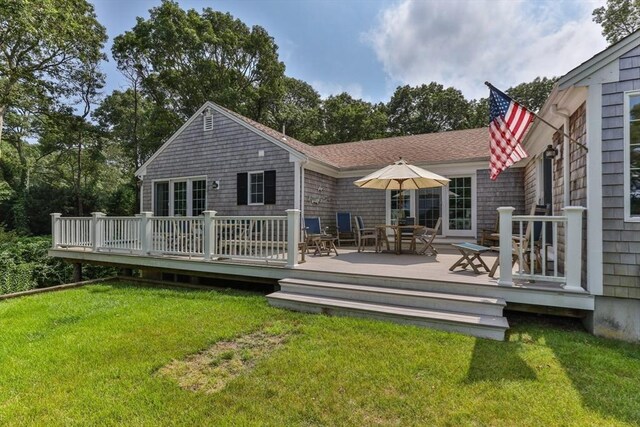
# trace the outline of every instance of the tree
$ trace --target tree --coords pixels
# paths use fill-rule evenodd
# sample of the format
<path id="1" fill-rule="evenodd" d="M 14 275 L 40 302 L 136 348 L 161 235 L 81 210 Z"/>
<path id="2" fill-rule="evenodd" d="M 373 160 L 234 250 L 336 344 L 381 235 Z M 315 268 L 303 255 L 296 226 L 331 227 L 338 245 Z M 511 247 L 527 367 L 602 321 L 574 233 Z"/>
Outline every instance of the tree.
<path id="1" fill-rule="evenodd" d="M 466 128 L 470 105 L 459 90 L 451 87 L 445 89 L 443 85 L 433 82 L 429 84 L 413 87 L 406 85 L 397 88 L 386 107 L 389 117 L 389 128 L 392 135 L 410 135 L 446 131 Z"/>
<path id="2" fill-rule="evenodd" d="M 323 133 L 319 141 L 320 144 L 339 143 L 379 138 L 385 136 L 387 123 L 387 116 L 384 110 L 384 104 L 375 105 L 360 99 L 355 99 L 345 92 L 341 94 L 329 97 L 323 102 L 322 115 Z"/>
<path id="3" fill-rule="evenodd" d="M 601 25 L 603 29 L 602 34 L 611 45 L 640 28 L 640 0 L 607 0 L 607 5 L 592 10 L 593 21 Z"/>
<path id="4" fill-rule="evenodd" d="M 510 88 L 505 92 L 511 97 L 533 112 L 536 112 L 540 110 L 546 101 L 555 83 L 558 79 L 557 77 L 547 78 L 536 77 L 533 81 L 526 83 L 522 83 L 516 86 Z"/>
<path id="5" fill-rule="evenodd" d="M 286 77 L 283 80 L 284 94 L 280 100 L 272 104 L 269 108 L 269 116 L 267 124 L 277 130 L 283 130 L 286 134 L 304 142 L 311 144 L 315 144 L 318 140 L 320 136 L 320 115 L 321 99 L 319 94 L 312 86 L 305 82 L 294 78 Z"/>
<path id="6" fill-rule="evenodd" d="M 101 50 L 107 38 L 105 28 L 98 23 L 92 5 L 84 0 L 0 0 L 0 139 L 1 141 L 5 115 L 10 108 L 26 108 L 19 105 L 20 100 L 68 95 L 69 84 L 73 81 L 73 74 L 86 63 L 95 62 L 102 58 Z"/>
<path id="7" fill-rule="evenodd" d="M 256 26 L 250 29 L 242 22 L 228 13 L 221 13 L 205 7 L 201 14 L 192 9 L 185 11 L 175 2 L 164 0 L 160 6 L 151 9 L 148 21 L 139 17 L 133 29 L 115 38 L 112 53 L 120 69 L 135 67 L 141 78 L 141 84 L 144 90 L 158 106 L 177 113 L 181 121 L 190 116 L 205 102 L 210 100 L 254 119 L 263 120 L 269 105 L 280 98 L 282 91 L 281 81 L 284 75 L 284 65 L 278 60 L 277 47 L 274 41 L 262 27 Z"/>

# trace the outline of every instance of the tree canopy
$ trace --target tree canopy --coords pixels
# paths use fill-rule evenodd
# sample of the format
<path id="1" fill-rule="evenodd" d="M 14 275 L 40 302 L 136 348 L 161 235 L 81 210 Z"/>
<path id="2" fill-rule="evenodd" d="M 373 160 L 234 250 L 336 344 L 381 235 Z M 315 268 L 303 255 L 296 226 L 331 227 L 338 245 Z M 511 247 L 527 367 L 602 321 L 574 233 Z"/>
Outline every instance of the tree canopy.
<path id="1" fill-rule="evenodd" d="M 601 25 L 603 29 L 602 34 L 611 45 L 640 28 L 640 0 L 607 0 L 606 5 L 593 10 L 593 21 Z"/>

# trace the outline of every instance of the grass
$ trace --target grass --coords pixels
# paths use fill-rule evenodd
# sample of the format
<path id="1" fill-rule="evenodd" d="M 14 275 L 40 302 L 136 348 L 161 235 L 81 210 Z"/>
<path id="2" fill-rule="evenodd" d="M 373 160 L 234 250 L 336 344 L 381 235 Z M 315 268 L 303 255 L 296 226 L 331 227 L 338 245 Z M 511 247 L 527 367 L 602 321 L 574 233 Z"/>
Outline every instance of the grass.
<path id="1" fill-rule="evenodd" d="M 366 320 L 297 314 L 269 307 L 263 296 L 235 291 L 222 292 L 168 289 L 118 284 L 104 284 L 0 302 L 0 425 L 159 425 L 507 425 L 640 425 L 640 346 L 595 338 L 583 332 L 554 325 L 516 321 L 507 342 L 495 342 L 443 332 Z M 213 393 L 184 389 L 172 377 L 160 374 L 162 368 L 223 343 L 260 332 L 287 336 L 284 341 Z M 220 347 L 230 351 L 218 353 L 213 365 L 251 357 L 251 346 Z"/>

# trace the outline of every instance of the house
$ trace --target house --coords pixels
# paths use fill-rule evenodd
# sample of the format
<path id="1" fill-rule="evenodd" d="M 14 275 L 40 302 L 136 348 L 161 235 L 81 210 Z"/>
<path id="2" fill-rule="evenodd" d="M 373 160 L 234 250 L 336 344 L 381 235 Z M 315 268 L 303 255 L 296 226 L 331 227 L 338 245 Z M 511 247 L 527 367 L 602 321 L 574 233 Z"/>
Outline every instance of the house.
<path id="1" fill-rule="evenodd" d="M 596 334 L 640 341 L 640 133 L 635 130 L 640 124 L 640 32 L 636 32 L 601 52 L 560 78 L 538 115 L 549 124 L 536 120 L 523 141 L 529 157 L 502 173 L 496 182 L 489 180 L 488 129 L 482 128 L 312 147 L 210 102 L 204 105 L 135 173 L 141 181 L 141 216 L 111 219 L 96 212 L 92 218 L 64 218 L 52 213 L 52 248 L 49 253 L 73 263 L 92 262 L 196 276 L 200 275 L 265 281 L 280 285 L 280 295 L 271 296 L 272 303 L 312 311 L 362 315 L 363 310 L 377 318 L 399 317 L 404 321 L 500 339 L 508 325 L 501 316 L 503 307 L 575 315 L 584 318 L 588 328 Z M 369 253 L 333 259 L 319 257 L 297 266 L 300 216 L 320 216 L 324 227 L 334 225 L 336 211 L 347 211 L 363 217 L 367 225 L 388 224 L 403 216 L 415 216 L 419 224 L 430 225 L 443 217 L 442 237 L 473 241 L 481 229 L 493 229 L 498 213 L 500 217 L 499 265 L 504 266 L 519 260 L 518 270 L 501 268 L 497 279 L 448 271 L 454 255 L 439 255 L 435 263 L 415 258 L 403 265 L 395 255 Z M 406 192 L 401 199 L 396 192 L 357 188 L 353 181 L 400 158 L 451 179 L 449 187 Z M 541 241 L 514 248 L 512 236 L 533 223 Z M 537 249 L 539 262 L 522 269 L 523 257 Z M 546 205 L 549 216 L 525 216 L 535 205 Z M 358 293 L 360 300 L 348 300 Z"/>
<path id="2" fill-rule="evenodd" d="M 519 165 L 503 173 L 498 181 L 489 181 L 487 128 L 483 128 L 319 146 L 310 146 L 213 103 L 206 103 L 135 173 L 141 181 L 141 211 L 149 211 L 158 216 L 169 215 L 196 216 L 205 210 L 214 210 L 220 215 L 267 215 L 293 208 L 302 210 L 302 216 L 320 216 L 323 227 L 335 227 L 335 212 L 347 211 L 360 216 L 370 225 L 389 223 L 400 215 L 416 217 L 419 224 L 433 227 L 438 218 L 443 217 L 442 235 L 475 240 L 478 230 L 495 228 L 496 208 L 500 206 L 514 206 L 520 214 L 524 208 L 524 169 Z M 358 188 L 352 182 L 400 158 L 451 179 L 448 188 L 405 190 L 403 206 L 398 206 L 398 191 L 384 191 Z"/>

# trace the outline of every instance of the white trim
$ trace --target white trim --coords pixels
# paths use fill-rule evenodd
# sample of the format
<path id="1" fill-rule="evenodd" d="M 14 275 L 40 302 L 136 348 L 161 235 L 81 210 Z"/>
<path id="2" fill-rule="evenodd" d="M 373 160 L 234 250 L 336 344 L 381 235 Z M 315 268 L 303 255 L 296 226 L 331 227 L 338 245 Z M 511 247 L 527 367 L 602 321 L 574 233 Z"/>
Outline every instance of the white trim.
<path id="1" fill-rule="evenodd" d="M 471 178 L 472 202 L 471 230 L 449 230 L 449 186 L 444 187 L 446 192 L 443 196 L 443 213 L 442 228 L 444 236 L 469 237 L 476 237 L 477 231 L 477 185 L 476 172 L 472 174 L 450 175 L 446 177 L 450 179 L 457 178 Z"/>
<path id="2" fill-rule="evenodd" d="M 630 191 L 630 126 L 629 122 L 630 118 L 630 97 L 640 95 L 640 90 L 636 90 L 632 91 L 628 91 L 624 92 L 623 122 L 624 126 L 623 144 L 624 152 L 624 165 L 623 169 L 624 173 L 624 222 L 640 222 L 640 215 L 636 216 L 631 216 L 630 209 L 630 197 L 629 199 Z"/>
<path id="3" fill-rule="evenodd" d="M 264 170 L 257 171 L 251 171 L 247 172 L 247 206 L 260 206 L 264 205 L 265 193 L 265 187 Z M 251 203 L 251 175 L 257 175 L 262 174 L 263 180 L 262 197 L 263 201 L 260 203 Z"/>
<path id="4" fill-rule="evenodd" d="M 207 210 L 208 196 L 208 180 L 206 175 L 200 175 L 196 176 L 182 177 L 159 179 L 161 178 L 151 180 L 151 203 L 150 210 L 156 216 L 155 205 L 155 183 L 169 183 L 169 207 L 168 216 L 174 216 L 174 182 L 187 182 L 187 216 L 192 216 L 192 205 L 193 201 L 192 199 L 193 195 L 191 190 L 193 181 L 205 180 L 205 210 Z"/>
<path id="5" fill-rule="evenodd" d="M 286 144 L 281 142 L 246 122 L 236 117 L 213 102 L 207 101 L 154 153 L 135 173 L 136 176 L 140 177 L 145 175 L 147 166 L 156 159 L 158 155 L 162 152 L 198 117 L 202 114 L 205 109 L 210 108 L 236 123 L 260 136 L 302 160 L 307 158 L 304 154 L 295 150 Z"/>
<path id="6" fill-rule="evenodd" d="M 589 149 L 586 155 L 587 159 L 586 175 L 587 181 L 587 234 L 588 238 L 587 253 L 587 291 L 594 295 L 603 295 L 603 250 L 602 173 L 602 85 L 594 85 L 589 87 L 589 94 L 586 106 L 586 123 L 587 145 Z"/>

